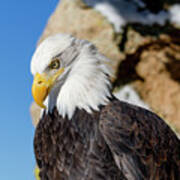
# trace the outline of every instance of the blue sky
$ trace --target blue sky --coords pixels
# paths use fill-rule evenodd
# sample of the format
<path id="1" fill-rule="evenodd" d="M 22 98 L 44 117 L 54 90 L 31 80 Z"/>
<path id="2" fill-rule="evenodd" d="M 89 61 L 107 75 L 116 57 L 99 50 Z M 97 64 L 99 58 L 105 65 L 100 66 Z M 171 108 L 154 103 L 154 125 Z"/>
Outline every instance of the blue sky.
<path id="1" fill-rule="evenodd" d="M 34 180 L 33 170 L 35 165 L 35 162 L 33 152 L 33 141 L 34 129 L 31 122 L 29 111 L 29 107 L 32 100 L 31 91 L 32 77 L 30 73 L 30 63 L 31 57 L 35 49 L 37 40 L 38 40 L 47 22 L 48 18 L 55 8 L 58 0 L 33 0 L 29 1 L 21 0 L 1 0 L 0 3 L 0 124 L 0 180 Z"/>

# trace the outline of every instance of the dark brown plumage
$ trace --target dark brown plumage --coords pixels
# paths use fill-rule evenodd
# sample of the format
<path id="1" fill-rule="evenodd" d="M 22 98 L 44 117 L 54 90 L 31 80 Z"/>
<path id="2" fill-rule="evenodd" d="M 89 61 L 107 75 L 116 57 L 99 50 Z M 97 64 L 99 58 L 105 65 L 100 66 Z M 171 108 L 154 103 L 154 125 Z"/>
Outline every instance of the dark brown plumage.
<path id="1" fill-rule="evenodd" d="M 41 180 L 121 180 L 127 179 L 132 180 L 156 179 L 167 180 L 171 179 L 176 180 L 180 179 L 180 142 L 170 128 L 165 123 L 163 120 L 153 113 L 139 107 L 125 103 L 113 98 L 107 106 L 100 107 L 100 111 L 89 114 L 83 110 L 79 110 L 77 109 L 71 120 L 61 117 L 55 108 L 52 113 L 44 114 L 39 123 L 36 129 L 34 142 L 34 146 L 37 163 L 40 169 L 40 174 Z"/>

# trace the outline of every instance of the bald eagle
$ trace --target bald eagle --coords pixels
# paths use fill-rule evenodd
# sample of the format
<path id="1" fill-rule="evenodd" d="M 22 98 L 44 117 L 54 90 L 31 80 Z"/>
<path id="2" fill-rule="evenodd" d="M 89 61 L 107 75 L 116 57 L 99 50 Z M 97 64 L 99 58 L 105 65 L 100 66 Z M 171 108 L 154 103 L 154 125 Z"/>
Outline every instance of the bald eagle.
<path id="1" fill-rule="evenodd" d="M 107 64 L 108 59 L 98 52 L 95 46 L 86 40 L 81 40 L 69 35 L 59 34 L 48 38 L 39 45 L 32 58 L 31 65 L 31 71 L 34 76 L 34 81 L 32 87 L 32 93 L 35 101 L 42 109 L 42 115 L 35 132 L 34 143 L 34 148 L 36 160 L 39 167 L 41 180 L 129 180 L 160 179 L 164 180 L 169 179 L 177 180 L 180 179 L 180 142 L 176 136 L 163 120 L 153 113 L 137 106 L 126 103 L 116 99 L 113 95 L 111 89 L 111 83 L 109 79 L 111 72 Z"/>

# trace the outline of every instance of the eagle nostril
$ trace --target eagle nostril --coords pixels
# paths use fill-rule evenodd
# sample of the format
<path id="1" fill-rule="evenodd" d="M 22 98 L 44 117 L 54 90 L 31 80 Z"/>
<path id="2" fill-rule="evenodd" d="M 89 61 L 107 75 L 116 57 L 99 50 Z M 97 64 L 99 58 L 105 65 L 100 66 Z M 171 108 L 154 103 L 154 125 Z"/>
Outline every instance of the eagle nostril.
<path id="1" fill-rule="evenodd" d="M 42 83 L 41 79 L 39 82 L 38 80 L 38 84 L 42 84 Z"/>

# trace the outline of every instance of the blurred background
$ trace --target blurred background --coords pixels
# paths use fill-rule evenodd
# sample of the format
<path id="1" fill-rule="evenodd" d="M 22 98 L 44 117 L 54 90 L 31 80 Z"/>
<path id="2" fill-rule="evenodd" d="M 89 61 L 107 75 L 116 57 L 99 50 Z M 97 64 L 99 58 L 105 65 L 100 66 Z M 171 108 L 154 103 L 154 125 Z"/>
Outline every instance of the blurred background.
<path id="1" fill-rule="evenodd" d="M 37 45 L 48 36 L 58 33 L 69 33 L 79 38 L 86 39 L 94 43 L 102 53 L 111 59 L 110 64 L 113 70 L 114 76 L 112 79 L 114 92 L 118 98 L 154 111 L 166 121 L 178 135 L 180 132 L 180 33 L 180 4 L 179 0 L 156 0 L 156 2 L 148 0 L 64 0 L 28 1 L 2 0 L 0 6 L 0 20 L 1 24 L 0 35 L 0 60 L 1 64 L 0 73 L 0 80 L 1 84 L 0 95 L 0 117 L 1 121 L 0 132 L 0 179 L 7 180 L 13 179 L 18 180 L 31 180 L 35 179 L 34 175 L 35 161 L 33 151 L 33 146 L 34 126 L 38 123 L 40 110 L 33 101 L 31 94 L 31 86 L 33 78 L 30 72 L 30 63 L 31 57 Z"/>

